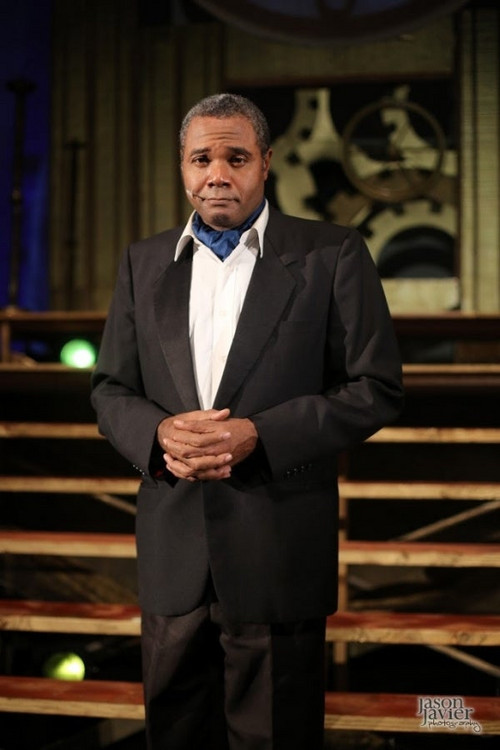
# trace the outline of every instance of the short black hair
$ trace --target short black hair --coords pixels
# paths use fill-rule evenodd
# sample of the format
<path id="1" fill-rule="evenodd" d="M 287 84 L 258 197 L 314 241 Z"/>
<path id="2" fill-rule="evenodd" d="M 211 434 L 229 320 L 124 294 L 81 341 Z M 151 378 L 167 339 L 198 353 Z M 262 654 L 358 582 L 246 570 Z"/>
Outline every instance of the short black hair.
<path id="1" fill-rule="evenodd" d="M 257 142 L 263 156 L 267 153 L 270 147 L 270 135 L 268 123 L 264 115 L 257 105 L 245 97 L 229 93 L 220 93 L 203 98 L 189 110 L 182 121 L 179 136 L 181 160 L 182 159 L 184 151 L 187 130 L 193 118 L 198 117 L 206 117 L 225 118 L 237 116 L 242 116 L 249 120 L 253 127 L 256 134 Z"/>

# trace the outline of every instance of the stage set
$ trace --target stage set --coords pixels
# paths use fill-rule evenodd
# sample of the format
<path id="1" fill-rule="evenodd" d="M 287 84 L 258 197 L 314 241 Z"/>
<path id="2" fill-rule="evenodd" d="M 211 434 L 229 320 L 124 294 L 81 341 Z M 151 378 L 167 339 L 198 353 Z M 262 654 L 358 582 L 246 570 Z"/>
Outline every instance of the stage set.
<path id="1" fill-rule="evenodd" d="M 129 242 L 184 223 L 190 212 L 178 173 L 177 134 L 182 114 L 201 97 L 223 90 L 253 98 L 270 120 L 273 156 L 266 196 L 283 213 L 356 227 L 363 236 L 379 270 L 402 354 L 406 403 L 399 420 L 340 457 L 339 611 L 327 619 L 325 749 L 408 750 L 483 750 L 497 746 L 500 729 L 500 461 L 500 8 L 492 1 L 335 3 L 187 1 L 183 2 L 20 0 L 5 24 L 2 151 L 11 155 L 1 165 L 0 360 L 0 744 L 3 750 L 138 750 L 145 747 L 134 536 L 138 474 L 99 434 L 89 399 L 90 381 L 122 252 Z"/>

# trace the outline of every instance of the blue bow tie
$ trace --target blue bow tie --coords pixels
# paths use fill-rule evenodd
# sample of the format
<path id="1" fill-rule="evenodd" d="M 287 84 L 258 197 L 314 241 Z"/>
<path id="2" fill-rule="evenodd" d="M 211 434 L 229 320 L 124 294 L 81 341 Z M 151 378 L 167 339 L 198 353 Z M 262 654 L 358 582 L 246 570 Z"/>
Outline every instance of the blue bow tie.
<path id="1" fill-rule="evenodd" d="M 260 214 L 266 204 L 264 199 L 257 209 L 246 219 L 244 223 L 237 227 L 222 231 L 216 230 L 205 224 L 197 212 L 194 215 L 192 222 L 192 229 L 195 235 L 201 242 L 212 250 L 221 260 L 225 260 L 239 243 L 241 237 L 244 232 L 249 229 Z"/>

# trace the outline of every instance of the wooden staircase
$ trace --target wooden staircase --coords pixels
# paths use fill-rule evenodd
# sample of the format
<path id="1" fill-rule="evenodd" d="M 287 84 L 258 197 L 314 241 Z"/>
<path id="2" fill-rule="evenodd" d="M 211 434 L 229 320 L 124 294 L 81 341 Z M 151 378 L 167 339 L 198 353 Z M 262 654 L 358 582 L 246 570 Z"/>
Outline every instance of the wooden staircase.
<path id="1" fill-rule="evenodd" d="M 353 643 L 433 645 L 460 647 L 500 645 L 500 615 L 413 613 L 386 611 L 341 611 L 327 619 L 327 641 L 333 644 Z M 103 680 L 86 680 L 82 683 L 63 682 L 40 677 L 7 675 L 0 678 L 0 711 L 26 713 L 43 713 L 74 716 L 143 719 L 141 684 Z M 0 631 L 64 633 L 138 637 L 140 633 L 140 613 L 137 606 L 117 603 L 67 602 L 22 600 L 0 600 Z M 341 539 L 339 553 L 341 565 L 479 567 L 500 567 L 500 544 L 411 541 L 373 541 Z M 384 693 L 370 694 L 336 691 L 326 693 L 326 727 L 330 729 L 363 729 L 375 731 L 425 731 L 416 715 L 417 696 Z M 53 555 L 103 558 L 135 558 L 135 542 L 133 534 L 19 530 L 3 529 L 0 533 L 0 553 L 14 555 Z M 420 482 L 412 484 L 397 482 L 375 482 L 343 479 L 339 484 L 343 499 L 445 499 L 498 503 L 500 499 L 500 482 Z M 1 491 L 11 493 L 91 493 L 107 492 L 119 495 L 135 495 L 139 482 L 134 478 L 25 477 L 5 475 L 1 480 Z M 20 425 L 5 423 L 0 425 L 0 436 L 7 438 L 26 436 L 46 439 L 85 435 L 92 440 L 98 438 L 94 427 L 57 423 L 52 436 L 50 424 L 35 423 Z M 463 700 L 474 709 L 475 719 L 480 722 L 483 733 L 500 734 L 500 698 L 470 695 Z M 461 430 L 457 433 L 430 433 L 433 438 L 500 442 L 500 431 L 492 430 L 485 432 Z M 430 430 L 417 428 L 405 433 L 409 440 L 428 439 Z M 374 442 L 385 438 L 391 443 L 399 428 L 388 428 L 372 438 Z"/>
<path id="2" fill-rule="evenodd" d="M 403 645 L 457 650 L 500 646 L 500 612 L 476 613 L 458 612 L 400 611 L 378 608 L 360 609 L 349 593 L 349 574 L 354 569 L 424 568 L 429 569 L 495 569 L 500 567 L 500 543 L 493 541 L 435 539 L 411 533 L 396 539 L 355 539 L 350 532 L 350 504 L 366 503 L 456 503 L 459 516 L 472 517 L 500 507 L 500 484 L 495 477 L 445 480 L 439 478 L 411 481 L 382 475 L 372 478 L 352 476 L 348 457 L 340 485 L 343 528 L 340 537 L 341 611 L 327 619 L 327 639 L 336 653 L 336 666 L 348 659 L 351 644 L 373 644 L 381 647 Z M 143 719 L 142 689 L 139 682 L 103 679 L 65 682 L 32 675 L 0 675 L 0 712 L 105 718 Z M 140 611 L 131 602 L 60 601 L 0 598 L 0 634 L 39 633 L 100 637 L 137 638 L 140 633 Z M 28 521 L 20 528 L 0 528 L 0 553 L 11 562 L 29 556 L 133 561 L 136 553 L 133 534 L 120 531 L 77 531 L 32 529 Z M 396 732 L 429 732 L 418 713 L 418 694 L 386 692 L 362 692 L 340 689 L 325 694 L 326 729 Z M 104 471 L 94 475 L 78 475 L 50 468 L 46 471 L 4 471 L 0 477 L 0 496 L 23 502 L 23 498 L 68 498 L 86 496 L 123 504 L 131 514 L 138 483 L 136 476 Z M 485 393 L 498 399 L 500 389 L 500 365 L 456 365 L 405 366 L 405 386 L 410 399 L 414 397 L 418 405 L 446 393 L 458 397 L 483 398 Z M 386 428 L 370 439 L 367 446 L 385 446 L 388 452 L 404 445 L 497 446 L 500 442 L 500 428 L 472 423 L 470 418 L 459 425 L 412 424 Z M 63 391 L 71 399 L 88 398 L 88 372 L 77 372 L 53 365 L 27 368 L 10 361 L 0 364 L 0 393 L 33 394 L 37 387 L 47 399 Z M 53 418 L 12 418 L 0 422 L 0 444 L 20 441 L 33 447 L 53 441 L 75 441 L 75 445 L 106 445 L 92 421 L 65 421 L 56 413 Z M 469 694 L 463 698 L 484 734 L 500 734 L 500 697 Z M 431 673 L 427 695 L 434 695 Z M 93 316 L 88 325 L 93 329 L 99 324 Z M 445 726 L 432 731 L 447 732 Z"/>

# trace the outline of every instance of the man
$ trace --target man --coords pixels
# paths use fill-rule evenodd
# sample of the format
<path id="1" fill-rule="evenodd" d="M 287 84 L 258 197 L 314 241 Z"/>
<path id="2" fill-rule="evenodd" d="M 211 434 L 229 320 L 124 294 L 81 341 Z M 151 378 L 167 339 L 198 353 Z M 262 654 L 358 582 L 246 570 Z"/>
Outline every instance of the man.
<path id="1" fill-rule="evenodd" d="M 182 178 L 193 212 L 186 225 L 130 246 L 122 262 L 93 381 L 93 399 L 102 432 L 144 475 L 138 498 L 137 530 L 139 593 L 143 616 L 143 665 L 149 750 L 318 750 L 322 747 L 325 616 L 336 607 L 337 535 L 336 453 L 362 440 L 398 415 L 402 400 L 400 365 L 391 322 L 377 273 L 365 246 L 356 230 L 284 216 L 268 206 L 263 194 L 271 159 L 268 126 L 260 110 L 244 98 L 224 93 L 202 100 L 185 116 L 180 135 Z"/>

